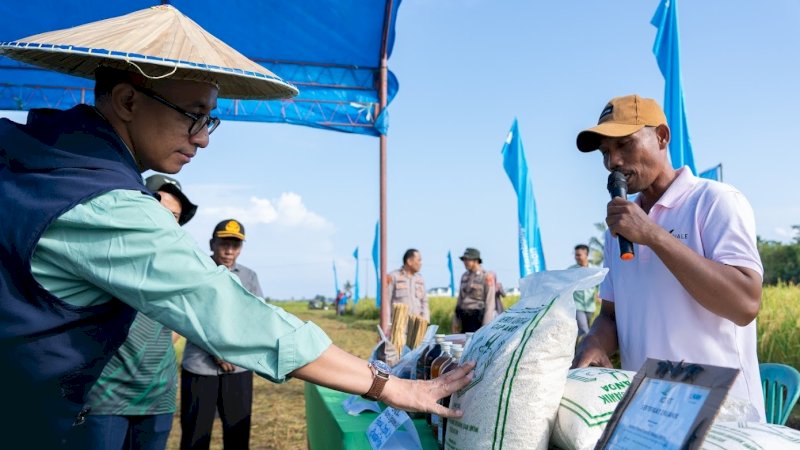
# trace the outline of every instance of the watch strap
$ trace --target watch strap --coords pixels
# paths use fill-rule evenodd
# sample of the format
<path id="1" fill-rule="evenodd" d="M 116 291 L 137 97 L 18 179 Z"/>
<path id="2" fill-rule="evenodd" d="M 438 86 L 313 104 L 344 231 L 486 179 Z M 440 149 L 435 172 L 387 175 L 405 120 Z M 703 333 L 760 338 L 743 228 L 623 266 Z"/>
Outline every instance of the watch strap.
<path id="1" fill-rule="evenodd" d="M 370 369 L 373 371 L 373 383 L 367 392 L 361 396 L 366 399 L 377 401 L 380 397 L 389 378 L 389 373 L 379 368 L 373 364 L 369 364 Z"/>

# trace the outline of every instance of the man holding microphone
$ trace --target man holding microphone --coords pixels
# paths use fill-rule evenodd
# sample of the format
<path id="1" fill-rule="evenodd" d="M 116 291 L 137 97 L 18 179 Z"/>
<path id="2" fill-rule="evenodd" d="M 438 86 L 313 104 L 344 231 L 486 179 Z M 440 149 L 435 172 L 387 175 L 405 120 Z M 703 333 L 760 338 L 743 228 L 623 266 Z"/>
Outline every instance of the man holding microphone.
<path id="1" fill-rule="evenodd" d="M 577 367 L 596 366 L 612 367 L 608 356 L 619 348 L 623 369 L 637 371 L 648 357 L 737 368 L 741 371 L 731 390 L 732 395 L 748 399 L 765 418 L 757 355 L 755 319 L 760 307 L 763 269 L 756 245 L 755 221 L 752 209 L 743 194 L 730 185 L 695 177 L 688 167 L 673 170 L 669 157 L 670 130 L 663 112 L 654 100 L 630 95 L 612 99 L 603 109 L 597 126 L 578 133 L 577 146 L 581 152 L 601 151 L 605 168 L 611 172 L 620 172 L 627 184 L 627 193 L 639 195 L 631 202 L 623 196 L 613 198 L 607 208 L 604 265 L 609 268 L 609 274 L 600 286 L 601 312 L 578 349 L 573 365 Z M 619 251 L 623 237 L 633 243 L 634 253 Z"/>

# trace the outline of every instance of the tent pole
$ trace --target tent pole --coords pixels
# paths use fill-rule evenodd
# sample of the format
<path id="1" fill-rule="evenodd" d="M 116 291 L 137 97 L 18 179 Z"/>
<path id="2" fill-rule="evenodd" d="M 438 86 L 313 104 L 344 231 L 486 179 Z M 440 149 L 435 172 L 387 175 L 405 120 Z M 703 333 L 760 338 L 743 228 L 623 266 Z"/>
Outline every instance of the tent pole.
<path id="1" fill-rule="evenodd" d="M 375 290 L 380 289 L 381 294 L 380 317 L 380 326 L 387 335 L 389 335 L 391 307 L 391 301 L 388 297 L 388 285 L 384 282 L 387 271 L 386 253 L 387 233 L 387 202 L 386 197 L 387 137 L 384 133 L 379 136 L 380 144 L 380 209 L 379 222 L 380 230 L 379 257 L 380 261 L 379 284 Z M 388 35 L 392 19 L 392 6 L 393 0 L 387 0 L 383 28 L 380 60 L 379 79 L 379 114 L 386 108 L 388 92 Z"/>
<path id="2" fill-rule="evenodd" d="M 385 135 L 381 135 L 380 138 L 380 228 L 379 258 L 380 262 L 380 282 L 378 288 L 381 292 L 380 317 L 380 325 L 388 337 L 390 327 L 391 301 L 388 297 L 388 291 L 386 283 L 384 282 L 387 272 L 386 249 L 387 226 L 386 198 L 386 166 L 387 140 Z"/>

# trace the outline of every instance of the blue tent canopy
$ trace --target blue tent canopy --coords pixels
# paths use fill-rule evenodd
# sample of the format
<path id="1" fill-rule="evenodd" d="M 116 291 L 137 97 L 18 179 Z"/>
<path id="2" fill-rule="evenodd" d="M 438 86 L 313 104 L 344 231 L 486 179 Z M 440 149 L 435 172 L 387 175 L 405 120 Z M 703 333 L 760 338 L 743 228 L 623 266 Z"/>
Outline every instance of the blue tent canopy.
<path id="1" fill-rule="evenodd" d="M 390 56 L 394 40 L 394 26 L 400 0 L 391 1 L 391 20 L 385 21 L 388 0 L 265 0 L 257 1 L 233 0 L 213 2 L 197 0 L 176 0 L 168 2 L 215 36 L 300 89 L 300 95 L 291 100 L 249 101 L 220 99 L 217 113 L 222 119 L 287 123 L 375 136 L 385 134 L 388 126 L 386 114 L 379 114 L 380 65 L 384 33 L 386 28 L 386 55 Z M 129 0 L 124 2 L 104 1 L 96 2 L 30 0 L 23 2 L 3 2 L 0 6 L 0 42 L 7 42 L 43 32 L 66 28 L 121 15 L 161 3 L 157 1 Z M 0 56 L 0 110 L 26 110 L 43 107 L 69 108 L 77 103 L 93 103 L 93 81 L 51 72 Z M 397 78 L 389 71 L 387 78 L 387 105 L 398 91 Z"/>
<path id="2" fill-rule="evenodd" d="M 380 137 L 380 279 L 386 272 L 386 156 L 388 119 L 386 107 L 398 91 L 398 82 L 387 66 L 394 42 L 395 21 L 401 0 L 231 0 L 211 2 L 206 0 L 184 0 L 162 1 L 129 0 L 123 1 L 28 0 L 0 3 L 0 42 L 9 42 L 43 32 L 58 30 L 122 15 L 162 3 L 170 3 L 205 29 L 238 51 L 299 88 L 300 94 L 292 100 L 253 101 L 219 99 L 216 115 L 225 120 L 279 122 Z M 43 70 L 0 56 L 0 110 L 26 110 L 45 107 L 65 109 L 80 103 L 93 103 L 93 81 Z M 386 302 L 381 311 L 381 326 L 387 329 L 390 311 Z"/>

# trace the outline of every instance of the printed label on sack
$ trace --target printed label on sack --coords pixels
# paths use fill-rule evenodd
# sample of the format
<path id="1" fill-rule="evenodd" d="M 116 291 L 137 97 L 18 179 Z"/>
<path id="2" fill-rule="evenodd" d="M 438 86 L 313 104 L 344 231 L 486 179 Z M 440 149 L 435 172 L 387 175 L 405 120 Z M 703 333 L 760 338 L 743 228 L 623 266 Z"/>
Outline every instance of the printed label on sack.
<path id="1" fill-rule="evenodd" d="M 476 361 L 476 366 L 473 370 L 473 379 L 466 387 L 459 391 L 460 396 L 481 382 L 488 367 L 493 363 L 508 341 L 514 338 L 517 330 L 529 324 L 533 317 L 537 317 L 541 312 L 546 311 L 548 305 L 538 307 L 515 310 L 509 310 L 492 322 L 488 327 L 490 331 L 477 334 L 473 337 L 468 350 L 461 358 L 465 361 Z"/>

